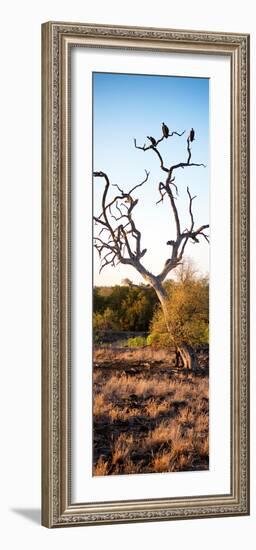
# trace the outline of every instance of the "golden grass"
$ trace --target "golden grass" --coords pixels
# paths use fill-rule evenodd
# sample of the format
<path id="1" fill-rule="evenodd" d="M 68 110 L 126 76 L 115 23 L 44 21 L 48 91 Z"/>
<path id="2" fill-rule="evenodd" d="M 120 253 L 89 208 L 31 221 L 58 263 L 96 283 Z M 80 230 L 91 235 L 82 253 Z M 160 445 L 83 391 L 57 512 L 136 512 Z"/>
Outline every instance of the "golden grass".
<path id="1" fill-rule="evenodd" d="M 166 472 L 170 470 L 171 460 L 171 453 L 169 452 L 164 452 L 166 453 L 159 454 L 154 457 L 151 462 L 152 470 L 157 473 L 161 473 Z"/>
<path id="2" fill-rule="evenodd" d="M 94 466 L 94 475 L 97 476 L 104 476 L 108 474 L 109 469 L 108 462 L 103 460 L 101 457 L 98 462 Z"/>
<path id="3" fill-rule="evenodd" d="M 96 368 L 94 372 L 94 401 L 93 405 L 94 423 L 94 476 L 193 470 L 208 470 L 209 453 L 208 376 L 186 375 L 181 371 L 174 374 L 169 372 L 158 374 L 156 368 L 146 372 L 142 368 L 132 375 L 117 369 Z"/>

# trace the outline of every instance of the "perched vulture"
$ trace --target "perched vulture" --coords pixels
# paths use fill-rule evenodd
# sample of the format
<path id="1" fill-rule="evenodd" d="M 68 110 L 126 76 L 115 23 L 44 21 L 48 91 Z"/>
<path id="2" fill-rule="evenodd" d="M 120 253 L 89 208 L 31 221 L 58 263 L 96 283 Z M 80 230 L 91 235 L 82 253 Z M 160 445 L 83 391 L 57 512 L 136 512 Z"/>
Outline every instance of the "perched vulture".
<path id="1" fill-rule="evenodd" d="M 169 128 L 165 125 L 164 121 L 162 124 L 162 128 L 163 136 L 166 138 L 168 138 L 169 134 Z"/>
<path id="2" fill-rule="evenodd" d="M 148 139 L 154 147 L 155 147 L 157 143 L 154 137 L 150 136 L 147 136 Z"/>
<path id="3" fill-rule="evenodd" d="M 195 132 L 193 128 L 192 128 L 190 132 L 189 138 L 191 143 L 192 142 L 193 142 L 195 138 Z"/>

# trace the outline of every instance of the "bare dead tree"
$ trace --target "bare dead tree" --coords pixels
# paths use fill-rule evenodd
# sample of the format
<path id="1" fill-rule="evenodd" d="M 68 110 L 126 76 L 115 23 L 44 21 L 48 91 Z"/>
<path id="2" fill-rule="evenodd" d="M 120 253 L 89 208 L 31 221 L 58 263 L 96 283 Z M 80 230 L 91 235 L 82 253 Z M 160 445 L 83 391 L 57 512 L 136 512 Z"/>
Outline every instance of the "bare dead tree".
<path id="1" fill-rule="evenodd" d="M 175 180 L 175 175 L 178 170 L 195 167 L 204 167 L 204 164 L 191 162 L 191 141 L 190 134 L 187 139 L 187 161 L 167 166 L 159 150 L 159 146 L 166 136 L 156 139 L 149 137 L 150 145 L 139 146 L 134 138 L 135 148 L 144 152 L 151 151 L 158 157 L 160 168 L 165 174 L 164 181 L 160 181 L 158 187 L 160 198 L 156 204 L 162 203 L 165 199 L 169 201 L 171 213 L 175 221 L 176 233 L 175 237 L 167 241 L 167 245 L 171 247 L 171 253 L 160 272 L 156 275 L 144 267 L 141 261 L 147 251 L 141 244 L 141 233 L 135 223 L 134 218 L 134 210 L 138 203 L 138 198 L 134 197 L 134 192 L 148 182 L 149 174 L 145 169 L 145 178 L 126 192 L 118 185 L 113 185 L 118 189 L 114 198 L 109 198 L 110 181 L 106 173 L 101 171 L 94 171 L 93 176 L 104 179 L 104 189 L 102 194 L 101 213 L 94 217 L 95 224 L 100 226 L 98 234 L 94 239 L 94 245 L 98 252 L 101 262 L 100 271 L 109 265 L 114 267 L 120 263 L 133 266 L 136 270 L 150 286 L 154 288 L 160 302 L 166 322 L 167 330 L 170 331 L 168 320 L 168 301 L 169 297 L 163 284 L 169 273 L 177 267 L 182 261 L 186 247 L 189 241 L 198 244 L 202 238 L 209 242 L 209 237 L 206 231 L 209 227 L 209 223 L 196 228 L 193 212 L 193 202 L 197 196 L 192 196 L 187 186 L 188 207 L 190 222 L 189 228 L 181 229 L 181 223 L 177 203 L 178 190 Z M 177 350 L 185 368 L 195 369 L 197 365 L 196 356 L 193 349 L 184 341 Z M 172 131 L 166 138 L 176 135 L 181 137 L 185 132 Z"/>

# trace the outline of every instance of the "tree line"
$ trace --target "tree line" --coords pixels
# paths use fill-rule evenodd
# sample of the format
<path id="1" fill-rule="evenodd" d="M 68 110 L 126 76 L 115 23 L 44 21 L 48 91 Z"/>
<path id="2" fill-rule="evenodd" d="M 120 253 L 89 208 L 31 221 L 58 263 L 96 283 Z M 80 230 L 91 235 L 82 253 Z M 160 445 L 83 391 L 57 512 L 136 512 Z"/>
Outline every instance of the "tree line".
<path id="1" fill-rule="evenodd" d="M 192 346 L 209 343 L 209 282 L 207 277 L 198 277 L 190 270 L 180 272 L 179 280 L 168 280 L 165 284 L 165 290 L 168 297 L 165 315 L 159 303 L 153 288 L 146 285 L 133 285 L 129 283 L 125 285 L 116 285 L 112 287 L 94 287 L 94 311 L 93 326 L 96 333 L 103 331 L 120 331 L 143 332 L 148 333 L 147 343 L 156 347 L 169 346 L 179 346 L 182 341 Z"/>
<path id="2" fill-rule="evenodd" d="M 136 285 L 116 285 L 112 287 L 95 287 L 93 293 L 93 299 L 94 303 L 93 308 L 93 322 L 94 330 L 99 331 L 120 331 L 143 332 L 148 332 L 151 320 L 153 316 L 156 305 L 158 301 L 153 289 L 144 285 L 134 286 Z"/>

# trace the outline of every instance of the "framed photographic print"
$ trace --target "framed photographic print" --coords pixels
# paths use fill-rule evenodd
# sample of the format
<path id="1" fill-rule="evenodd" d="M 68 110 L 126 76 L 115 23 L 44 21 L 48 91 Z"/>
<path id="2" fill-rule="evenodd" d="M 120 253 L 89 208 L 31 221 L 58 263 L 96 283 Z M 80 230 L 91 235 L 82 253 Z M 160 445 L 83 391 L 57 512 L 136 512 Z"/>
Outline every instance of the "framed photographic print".
<path id="1" fill-rule="evenodd" d="M 241 34 L 51 22 L 42 25 L 42 230 L 43 234 L 42 279 L 43 290 L 42 309 L 42 524 L 49 527 L 244 515 L 249 514 L 249 35 Z"/>

